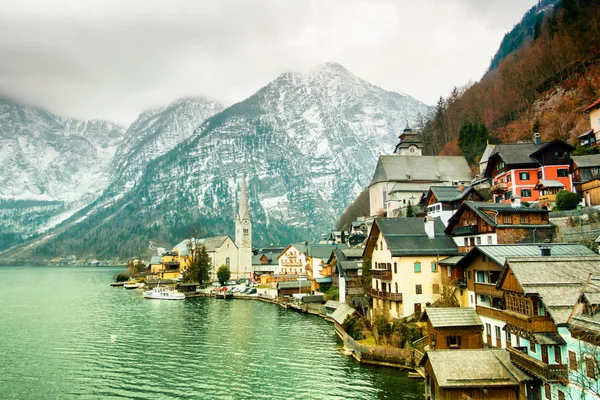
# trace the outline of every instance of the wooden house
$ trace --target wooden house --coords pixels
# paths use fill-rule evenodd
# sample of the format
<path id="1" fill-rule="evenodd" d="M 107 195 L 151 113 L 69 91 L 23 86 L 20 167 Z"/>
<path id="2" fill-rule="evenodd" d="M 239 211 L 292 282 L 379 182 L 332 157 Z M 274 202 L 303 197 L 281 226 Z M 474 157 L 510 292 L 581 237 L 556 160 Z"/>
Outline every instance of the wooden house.
<path id="1" fill-rule="evenodd" d="M 529 243 L 542 243 L 552 241 L 555 235 L 556 227 L 549 220 L 549 211 L 534 206 L 530 207 L 521 206 L 517 200 L 512 205 L 465 201 L 449 221 L 445 232 L 451 235 L 459 247 L 459 253 L 468 253 L 475 245 L 490 244 Z"/>
<path id="2" fill-rule="evenodd" d="M 570 154 L 575 148 L 567 143 L 557 140 L 542 144 L 539 134 L 535 133 L 533 142 L 529 143 L 501 144 L 496 145 L 489 157 L 486 167 L 485 177 L 491 179 L 492 183 L 491 191 L 494 195 L 494 201 L 498 203 L 503 202 L 509 202 L 514 197 L 520 197 L 521 201 L 534 202 L 539 201 L 539 191 L 534 190 L 540 179 L 560 181 L 567 190 L 574 191 L 570 168 L 571 161 Z"/>
<path id="3" fill-rule="evenodd" d="M 461 205 L 463 201 L 484 201 L 483 197 L 474 187 L 461 185 L 459 186 L 431 186 L 425 198 L 425 205 L 427 217 L 440 218 L 446 226 L 448 221 Z"/>
<path id="4" fill-rule="evenodd" d="M 532 378 L 527 374 L 512 364 L 507 353 L 503 350 L 493 349 L 470 349 L 466 350 L 444 350 L 428 351 L 420 362 L 425 372 L 425 400 L 462 400 L 466 399 L 479 400 L 520 400 L 539 399 L 539 397 L 528 397 L 527 387 Z"/>
<path id="5" fill-rule="evenodd" d="M 252 261 L 253 275 L 253 279 L 259 280 L 261 275 L 270 275 L 274 274 L 277 269 L 278 265 L 278 256 L 282 251 L 274 252 L 267 251 L 263 251 L 253 255 Z"/>
<path id="6" fill-rule="evenodd" d="M 572 171 L 576 192 L 580 194 L 587 206 L 595 206 L 600 205 L 600 154 L 595 155 L 577 156 L 572 157 L 573 160 Z"/>
<path id="7" fill-rule="evenodd" d="M 481 320 L 473 308 L 467 307 L 463 308 L 455 307 L 440 308 L 432 307 L 428 307 L 421 317 L 421 321 L 425 321 L 427 324 L 428 350 L 465 349 L 479 349 L 483 348 L 483 341 L 482 337 L 483 325 Z"/>
<path id="8" fill-rule="evenodd" d="M 332 284 L 339 288 L 339 300 L 342 302 L 349 302 L 356 296 L 364 294 L 362 283 L 362 259 L 363 249 L 343 248 L 337 248 L 332 251 L 324 269 L 332 278 Z"/>
<path id="9" fill-rule="evenodd" d="M 284 298 L 291 298 L 293 294 L 310 293 L 311 286 L 311 282 L 307 280 L 292 280 L 288 281 L 281 281 L 277 283 L 278 297 L 283 299 Z"/>

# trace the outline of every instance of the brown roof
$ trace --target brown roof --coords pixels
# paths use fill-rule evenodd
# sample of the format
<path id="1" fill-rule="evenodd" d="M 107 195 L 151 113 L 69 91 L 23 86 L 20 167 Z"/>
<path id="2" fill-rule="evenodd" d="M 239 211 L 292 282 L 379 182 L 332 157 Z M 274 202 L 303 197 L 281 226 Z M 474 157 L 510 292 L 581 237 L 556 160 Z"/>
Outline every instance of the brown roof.
<path id="1" fill-rule="evenodd" d="M 587 112 L 588 112 L 593 108 L 600 105 L 600 98 L 598 99 L 588 106 L 582 111 Z"/>

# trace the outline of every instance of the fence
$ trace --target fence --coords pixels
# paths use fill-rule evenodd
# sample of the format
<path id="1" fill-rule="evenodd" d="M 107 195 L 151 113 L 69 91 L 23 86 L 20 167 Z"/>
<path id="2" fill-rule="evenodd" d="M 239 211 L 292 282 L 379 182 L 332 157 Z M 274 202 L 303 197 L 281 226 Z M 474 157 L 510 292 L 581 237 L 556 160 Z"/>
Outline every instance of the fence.
<path id="1" fill-rule="evenodd" d="M 336 333 L 343 342 L 345 347 L 353 350 L 353 355 L 359 362 L 370 363 L 378 363 L 393 364 L 398 366 L 411 368 L 414 366 L 413 351 L 409 349 L 402 349 L 380 346 L 363 345 L 357 342 L 345 332 L 345 330 L 338 323 L 334 323 Z"/>
<path id="2" fill-rule="evenodd" d="M 598 211 L 598 209 L 593 207 L 585 207 L 580 210 L 558 211 L 553 211 L 549 213 L 549 216 L 552 220 L 552 218 L 556 218 L 575 217 L 593 212 Z"/>

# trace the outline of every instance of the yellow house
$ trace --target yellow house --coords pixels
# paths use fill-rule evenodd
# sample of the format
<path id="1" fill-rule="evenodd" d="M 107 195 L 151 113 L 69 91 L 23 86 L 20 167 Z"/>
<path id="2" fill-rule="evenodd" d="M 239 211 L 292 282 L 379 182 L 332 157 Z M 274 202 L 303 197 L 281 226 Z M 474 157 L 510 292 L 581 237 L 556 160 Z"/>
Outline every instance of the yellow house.
<path id="1" fill-rule="evenodd" d="M 584 112 L 589 114 L 591 130 L 584 133 L 577 138 L 580 146 L 596 146 L 600 138 L 600 98 L 584 109 Z"/>
<path id="2" fill-rule="evenodd" d="M 416 218 L 379 218 L 374 221 L 362 259 L 371 259 L 371 269 L 373 306 L 374 312 L 383 312 L 386 308 L 391 318 L 402 318 L 423 311 L 425 307 L 439 299 L 440 288 L 444 281 L 441 275 L 438 262 L 450 256 L 458 255 L 458 247 L 451 237 L 444 233 L 445 226 L 440 219 Z"/>

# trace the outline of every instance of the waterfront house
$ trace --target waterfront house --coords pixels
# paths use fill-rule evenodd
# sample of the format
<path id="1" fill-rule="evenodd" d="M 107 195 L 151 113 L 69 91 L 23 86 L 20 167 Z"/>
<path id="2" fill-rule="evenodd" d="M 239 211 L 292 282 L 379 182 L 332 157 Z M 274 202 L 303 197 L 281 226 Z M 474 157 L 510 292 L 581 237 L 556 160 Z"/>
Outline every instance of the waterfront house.
<path id="1" fill-rule="evenodd" d="M 227 265 L 230 269 L 232 279 L 237 279 L 245 277 L 251 278 L 239 262 L 239 251 L 238 247 L 232 239 L 228 236 L 217 236 L 199 239 L 195 239 L 197 243 L 204 246 L 212 264 L 211 279 L 216 280 L 216 272 L 221 265 Z M 191 257 L 189 242 L 194 239 L 186 239 L 174 246 L 173 251 L 178 257 L 181 273 L 189 264 L 189 260 Z"/>
<path id="2" fill-rule="evenodd" d="M 504 350 L 490 349 L 468 349 L 466 350 L 446 350 L 428 351 L 420 362 L 425 372 L 425 399 L 432 400 L 460 400 L 464 399 L 491 400 L 519 400 L 540 399 L 536 393 L 527 393 L 527 387 L 532 378 L 510 362 L 509 356 Z"/>
<path id="3" fill-rule="evenodd" d="M 362 283 L 362 257 L 363 249 L 351 248 L 337 248 L 332 251 L 326 265 L 326 270 L 331 276 L 332 280 L 332 284 L 339 288 L 339 300 L 342 302 L 350 302 L 356 296 L 364 294 Z"/>
<path id="4" fill-rule="evenodd" d="M 403 318 L 422 311 L 427 304 L 438 300 L 441 281 L 438 265 L 440 260 L 458 253 L 458 248 L 452 238 L 444 233 L 444 224 L 438 219 L 427 218 L 379 218 L 375 220 L 364 250 L 363 259 L 371 259 L 371 271 L 372 285 L 370 294 L 373 299 L 373 308 L 375 312 L 387 309 L 391 318 Z"/>
<path id="5" fill-rule="evenodd" d="M 420 319 L 427 323 L 427 337 L 428 351 L 434 350 L 457 349 L 478 349 L 483 348 L 483 341 L 482 337 L 483 325 L 481 320 L 473 308 L 467 307 L 427 307 Z"/>
<path id="6" fill-rule="evenodd" d="M 278 256 L 278 266 L 276 270 L 276 274 L 292 274 L 305 276 L 308 262 L 307 257 L 307 249 L 308 245 L 307 241 L 302 243 L 296 243 L 288 245 Z"/>
<path id="7" fill-rule="evenodd" d="M 277 252 L 271 252 L 265 251 L 254 254 L 252 259 L 253 279 L 258 281 L 262 275 L 271 275 L 275 273 L 277 269 L 278 265 L 278 256 L 283 249 Z"/>
<path id="8" fill-rule="evenodd" d="M 543 258 L 548 256 L 557 257 L 568 257 L 588 256 L 596 254 L 584 246 L 577 244 L 505 244 L 503 245 L 485 245 L 475 246 L 469 253 L 465 255 L 455 264 L 454 268 L 462 271 L 466 279 L 466 290 L 460 304 L 466 304 L 475 309 L 484 324 L 483 339 L 487 346 L 503 348 L 510 344 L 510 336 L 505 331 L 505 322 L 503 311 L 505 302 L 503 291 L 496 287 L 501 272 L 508 257 L 517 257 L 522 256 Z"/>
<path id="9" fill-rule="evenodd" d="M 161 266 L 155 273 L 158 279 L 165 280 L 173 280 L 181 278 L 181 274 L 182 270 L 180 266 L 181 264 L 179 255 L 175 252 L 165 252 L 162 256 Z"/>
<path id="10" fill-rule="evenodd" d="M 491 190 L 494 195 L 494 201 L 498 203 L 503 202 L 508 202 L 514 197 L 520 197 L 521 201 L 534 202 L 539 201 L 539 192 L 534 189 L 540 179 L 545 180 L 555 180 L 561 182 L 566 189 L 570 191 L 574 190 L 570 169 L 571 160 L 569 155 L 575 148 L 567 143 L 557 140 L 546 143 L 541 142 L 538 132 L 534 136 L 534 141 L 529 143 L 499 144 L 495 146 L 489 157 L 486 168 L 485 177 L 492 180 Z"/>
<path id="11" fill-rule="evenodd" d="M 405 207 L 409 204 L 417 205 L 428 191 L 431 186 L 457 186 L 468 184 L 472 178 L 470 168 L 465 158 L 461 156 L 422 156 L 423 145 L 415 133 L 408 128 L 400 136 L 400 143 L 396 146 L 395 155 L 380 155 L 372 180 L 369 187 L 370 216 L 379 216 L 383 213 L 390 217 L 398 214 L 399 209 Z"/>
<path id="12" fill-rule="evenodd" d="M 311 290 L 311 282 L 307 280 L 290 280 L 288 281 L 281 281 L 277 283 L 278 297 L 282 299 L 286 298 L 291 298 L 295 294 L 305 293 L 309 294 Z"/>
<path id="13" fill-rule="evenodd" d="M 449 220 L 459 208 L 463 201 L 484 201 L 483 196 L 473 187 L 459 186 L 431 186 L 425 198 L 425 204 L 427 216 L 435 218 L 440 218 L 446 226 Z"/>
<path id="14" fill-rule="evenodd" d="M 149 269 L 150 267 L 150 272 L 153 274 L 157 274 L 159 271 L 163 269 L 162 262 L 162 256 L 152 256 L 151 259 Z"/>
<path id="15" fill-rule="evenodd" d="M 332 282 L 331 271 L 326 267 L 326 263 L 330 257 L 333 250 L 337 248 L 347 248 L 346 244 L 308 244 L 306 248 L 306 270 L 307 278 L 311 281 L 312 285 L 311 290 L 315 293 L 320 291 L 321 284 L 324 288 L 325 292 Z"/>
<path id="16" fill-rule="evenodd" d="M 577 156 L 572 157 L 573 162 L 572 171 L 576 192 L 580 194 L 583 199 L 586 206 L 595 206 L 600 205 L 600 154 L 595 155 Z"/>
<path id="17" fill-rule="evenodd" d="M 488 244 L 527 243 L 542 243 L 554 240 L 556 227 L 549 220 L 549 211 L 534 206 L 526 207 L 521 205 L 517 198 L 511 205 L 465 201 L 447 223 L 446 233 L 451 235 L 459 247 L 459 253 L 468 253 L 475 245 Z"/>
<path id="18" fill-rule="evenodd" d="M 510 355 L 511 362 L 536 378 L 535 384 L 543 398 L 579 398 L 569 381 L 567 344 L 566 339 L 570 337 L 569 325 L 575 306 L 585 292 L 585 284 L 589 279 L 591 274 L 597 273 L 600 262 L 600 255 L 587 256 L 559 257 L 511 257 L 507 259 L 496 286 L 504 292 L 505 309 L 501 314 L 506 322 L 504 329 L 507 334 L 507 350 Z M 596 299 L 597 292 L 589 296 Z"/>

